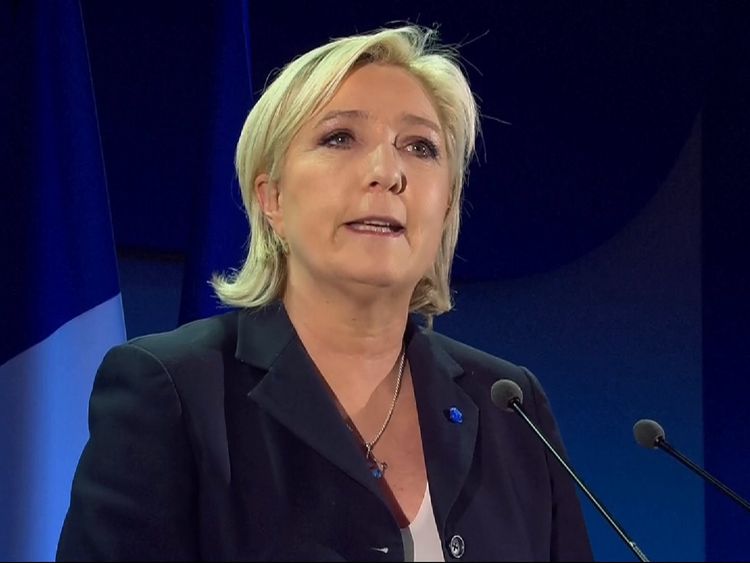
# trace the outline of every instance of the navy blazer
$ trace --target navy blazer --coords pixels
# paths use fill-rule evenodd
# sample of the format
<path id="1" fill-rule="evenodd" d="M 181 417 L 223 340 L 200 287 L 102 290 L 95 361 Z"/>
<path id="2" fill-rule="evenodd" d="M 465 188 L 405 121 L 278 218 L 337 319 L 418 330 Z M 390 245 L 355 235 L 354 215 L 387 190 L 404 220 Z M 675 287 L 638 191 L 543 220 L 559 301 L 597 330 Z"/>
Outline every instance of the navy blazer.
<path id="1" fill-rule="evenodd" d="M 368 468 L 358 444 L 339 414 L 322 379 L 298 337 L 282 305 L 277 302 L 261 309 L 236 311 L 188 324 L 171 332 L 139 338 L 108 351 L 97 374 L 90 401 L 90 435 L 74 477 L 70 505 L 58 544 L 57 560 L 342 560 L 403 561 L 405 555 L 399 528 Z M 525 410 L 558 449 L 563 447 L 553 415 L 539 383 L 529 371 L 421 327 L 411 318 L 405 336 L 414 386 L 434 514 L 447 562 L 460 556 L 468 560 L 592 560 L 591 551 L 574 483 L 519 417 L 493 406 L 490 396 L 491 384 L 501 378 L 512 379 L 523 389 Z M 445 412 L 455 406 L 464 415 L 461 423 L 452 422 Z"/>

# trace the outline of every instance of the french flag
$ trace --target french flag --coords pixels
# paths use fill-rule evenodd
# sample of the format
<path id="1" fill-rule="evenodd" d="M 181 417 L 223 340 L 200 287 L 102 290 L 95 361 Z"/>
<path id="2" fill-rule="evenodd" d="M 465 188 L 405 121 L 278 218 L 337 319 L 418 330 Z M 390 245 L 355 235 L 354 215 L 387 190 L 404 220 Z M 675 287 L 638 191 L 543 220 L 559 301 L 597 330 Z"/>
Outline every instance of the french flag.
<path id="1" fill-rule="evenodd" d="M 126 340 L 105 176 L 81 10 L 78 0 L 0 2 L 0 242 L 2 254 L 0 313 L 0 560 L 53 560 L 60 530 L 69 503 L 71 482 L 78 459 L 87 438 L 87 406 L 96 370 L 107 349 Z"/>

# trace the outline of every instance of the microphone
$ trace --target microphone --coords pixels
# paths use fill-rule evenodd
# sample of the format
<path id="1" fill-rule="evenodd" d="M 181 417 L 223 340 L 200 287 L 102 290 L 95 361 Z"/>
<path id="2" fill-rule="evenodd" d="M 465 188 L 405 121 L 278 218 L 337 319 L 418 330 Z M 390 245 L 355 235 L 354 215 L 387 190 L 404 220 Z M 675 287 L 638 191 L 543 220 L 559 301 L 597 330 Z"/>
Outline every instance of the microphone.
<path id="1" fill-rule="evenodd" d="M 705 479 L 750 512 L 750 503 L 703 469 L 679 452 L 668 443 L 665 438 L 665 433 L 660 424 L 653 420 L 647 419 L 640 419 L 633 427 L 634 436 L 637 443 L 641 446 L 648 449 L 660 449 L 668 453 L 690 469 Z"/>
<path id="2" fill-rule="evenodd" d="M 495 382 L 491 388 L 491 397 L 494 404 L 504 410 L 517 413 L 526 423 L 543 443 L 549 452 L 553 455 L 586 495 L 597 509 L 641 562 L 648 562 L 649 560 L 636 544 L 624 531 L 602 504 L 598 501 L 581 480 L 549 442 L 537 427 L 528 417 L 522 407 L 523 395 L 521 388 L 513 381 L 506 379 L 502 379 Z"/>

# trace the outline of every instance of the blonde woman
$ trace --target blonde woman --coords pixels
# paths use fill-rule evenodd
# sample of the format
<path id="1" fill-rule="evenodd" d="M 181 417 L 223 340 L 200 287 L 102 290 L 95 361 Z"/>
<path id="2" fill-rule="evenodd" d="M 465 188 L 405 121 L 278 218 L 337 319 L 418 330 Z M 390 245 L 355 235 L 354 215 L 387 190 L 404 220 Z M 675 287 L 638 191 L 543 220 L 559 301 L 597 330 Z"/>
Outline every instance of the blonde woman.
<path id="1" fill-rule="evenodd" d="M 75 477 L 69 509 L 58 548 L 58 559 L 305 560 L 590 560 L 589 543 L 573 483 L 520 420 L 491 405 L 490 386 L 500 378 L 512 379 L 524 390 L 526 409 L 559 448 L 563 446 L 540 384 L 528 371 L 431 331 L 431 318 L 450 310 L 449 272 L 458 235 L 462 188 L 476 133 L 477 109 L 470 88 L 451 51 L 440 47 L 429 29 L 404 27 L 334 40 L 292 61 L 273 81 L 247 117 L 237 148 L 236 165 L 251 229 L 248 257 L 240 270 L 213 280 L 217 295 L 234 309 L 223 315 L 191 323 L 169 333 L 140 338 L 109 351 L 97 375 L 90 403 L 90 436 Z"/>

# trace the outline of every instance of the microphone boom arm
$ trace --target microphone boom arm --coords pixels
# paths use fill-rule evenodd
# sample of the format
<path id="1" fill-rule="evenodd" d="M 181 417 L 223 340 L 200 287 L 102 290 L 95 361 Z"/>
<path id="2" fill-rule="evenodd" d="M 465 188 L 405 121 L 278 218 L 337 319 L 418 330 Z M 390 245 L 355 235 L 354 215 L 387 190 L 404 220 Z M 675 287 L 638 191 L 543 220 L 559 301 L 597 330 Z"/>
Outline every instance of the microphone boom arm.
<path id="1" fill-rule="evenodd" d="M 661 437 L 658 437 L 655 442 L 656 447 L 660 448 L 682 463 L 690 469 L 697 473 L 719 489 L 747 510 L 750 511 L 750 504 L 736 493 L 679 452 Z"/>
<path id="2" fill-rule="evenodd" d="M 638 558 L 643 563 L 649 562 L 649 560 L 632 539 L 630 539 L 620 526 L 578 477 L 541 432 L 537 428 L 535 424 L 529 419 L 522 408 L 519 400 L 515 398 L 509 402 L 508 407 L 511 408 L 524 419 L 537 436 L 544 444 L 547 450 L 551 452 L 562 466 L 573 479 L 581 489 L 588 497 L 597 509 Z"/>

